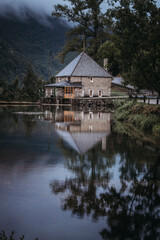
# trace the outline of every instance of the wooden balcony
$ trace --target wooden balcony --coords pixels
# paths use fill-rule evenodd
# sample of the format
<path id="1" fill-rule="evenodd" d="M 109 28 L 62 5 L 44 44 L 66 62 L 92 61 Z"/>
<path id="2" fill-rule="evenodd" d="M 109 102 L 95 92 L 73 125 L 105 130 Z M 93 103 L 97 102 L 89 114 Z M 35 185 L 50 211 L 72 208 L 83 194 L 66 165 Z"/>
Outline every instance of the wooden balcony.
<path id="1" fill-rule="evenodd" d="M 64 98 L 66 98 L 73 99 L 74 97 L 74 93 L 69 93 L 71 94 L 64 94 Z"/>

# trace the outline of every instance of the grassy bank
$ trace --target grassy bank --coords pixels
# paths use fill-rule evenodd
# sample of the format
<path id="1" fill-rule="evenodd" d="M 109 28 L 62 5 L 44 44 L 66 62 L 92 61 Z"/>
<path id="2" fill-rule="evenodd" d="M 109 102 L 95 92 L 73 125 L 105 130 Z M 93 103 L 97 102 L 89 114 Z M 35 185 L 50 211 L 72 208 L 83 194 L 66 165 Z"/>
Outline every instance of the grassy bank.
<path id="1" fill-rule="evenodd" d="M 141 130 L 158 137 L 160 136 L 160 106 L 158 105 L 146 105 L 142 103 L 138 103 L 133 101 L 125 100 L 117 100 L 119 101 L 115 101 L 114 105 L 115 107 L 115 118 L 116 122 L 120 122 L 134 126 L 137 129 Z"/>

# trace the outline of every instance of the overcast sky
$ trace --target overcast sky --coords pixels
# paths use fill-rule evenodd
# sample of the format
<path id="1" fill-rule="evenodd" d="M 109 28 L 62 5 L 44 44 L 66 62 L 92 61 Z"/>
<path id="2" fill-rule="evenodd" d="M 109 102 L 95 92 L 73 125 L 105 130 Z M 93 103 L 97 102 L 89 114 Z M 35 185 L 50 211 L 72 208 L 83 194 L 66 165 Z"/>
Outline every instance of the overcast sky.
<path id="1" fill-rule="evenodd" d="M 5 14 L 6 11 L 8 11 L 8 9 L 12 9 L 16 12 L 15 13 L 22 15 L 23 9 L 24 7 L 28 7 L 30 9 L 34 12 L 38 14 L 39 12 L 40 14 L 44 13 L 48 15 L 50 15 L 53 9 L 53 6 L 57 3 L 61 3 L 64 1 L 60 0 L 0 0 L 0 14 Z M 103 3 L 103 8 L 107 9 L 107 3 L 105 3 L 104 5 Z M 160 5 L 160 0 L 157 0 L 157 3 L 159 7 Z"/>
<path id="2" fill-rule="evenodd" d="M 32 10 L 33 12 L 38 13 L 45 13 L 49 15 L 51 14 L 52 10 L 54 5 L 59 2 L 59 3 L 64 2 L 61 0 L 0 0 L 0 13 L 2 14 L 9 10 L 7 9 L 12 9 L 17 13 L 21 13 L 23 11 L 24 7 L 26 7 Z"/>

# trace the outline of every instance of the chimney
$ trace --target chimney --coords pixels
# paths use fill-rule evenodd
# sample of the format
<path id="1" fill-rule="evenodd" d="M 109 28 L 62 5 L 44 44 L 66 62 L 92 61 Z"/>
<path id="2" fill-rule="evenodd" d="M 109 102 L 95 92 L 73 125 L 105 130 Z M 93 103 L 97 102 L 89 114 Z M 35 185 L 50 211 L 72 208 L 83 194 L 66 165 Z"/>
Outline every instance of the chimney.
<path id="1" fill-rule="evenodd" d="M 104 61 L 103 66 L 106 71 L 108 71 L 108 58 L 104 58 Z"/>

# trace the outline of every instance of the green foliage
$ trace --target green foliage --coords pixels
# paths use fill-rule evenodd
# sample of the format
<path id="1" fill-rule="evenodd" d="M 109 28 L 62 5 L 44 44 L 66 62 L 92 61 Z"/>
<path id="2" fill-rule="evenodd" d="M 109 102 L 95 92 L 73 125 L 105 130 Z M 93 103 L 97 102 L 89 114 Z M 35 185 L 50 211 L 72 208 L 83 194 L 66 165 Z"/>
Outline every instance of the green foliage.
<path id="1" fill-rule="evenodd" d="M 139 103 L 135 104 L 132 108 L 132 113 L 135 114 L 142 114 L 140 113 L 145 114 L 158 114 L 159 116 L 160 112 L 160 105 L 145 105 L 141 103 Z"/>
<path id="2" fill-rule="evenodd" d="M 115 107 L 116 109 L 115 113 L 115 117 L 117 121 L 127 122 L 132 124 L 138 128 L 142 129 L 143 130 L 151 131 L 152 133 L 152 129 L 154 129 L 153 133 L 154 133 L 158 132 L 159 127 L 157 125 L 160 121 L 160 106 L 154 106 L 150 105 L 150 106 L 144 104 L 138 103 L 133 102 L 135 101 L 115 101 Z"/>
<path id="3" fill-rule="evenodd" d="M 121 105 L 118 110 L 119 112 L 123 111 L 127 111 L 130 112 L 131 110 L 131 109 L 135 103 L 133 102 L 135 101 L 125 101 L 124 104 Z"/>
<path id="4" fill-rule="evenodd" d="M 32 67 L 29 65 L 28 65 L 26 74 L 23 80 L 22 85 L 22 92 L 24 92 L 25 93 L 24 98 L 24 100 L 31 101 L 37 101 L 39 97 L 39 90 L 43 88 L 43 84 L 42 80 L 37 77 L 33 71 Z"/>
<path id="5" fill-rule="evenodd" d="M 117 100 L 116 102 L 115 100 L 114 106 L 115 104 L 116 110 L 115 115 L 117 120 L 120 121 L 127 121 L 128 119 L 129 114 L 131 113 L 131 109 L 134 104 L 134 102 L 132 101 L 121 100 Z"/>
<path id="6" fill-rule="evenodd" d="M 126 100 L 122 99 L 124 100 L 116 100 L 114 101 L 114 105 L 115 109 L 119 108 L 121 106 L 126 103 Z"/>
<path id="7" fill-rule="evenodd" d="M 119 60 L 120 58 L 120 52 L 118 48 L 115 44 L 114 41 L 109 40 L 107 41 L 101 45 L 98 51 L 98 55 L 100 59 L 102 58 L 106 58 L 107 56 L 108 60 L 108 64 L 107 69 L 113 76 L 115 76 L 120 72 L 121 72 Z"/>
<path id="8" fill-rule="evenodd" d="M 17 75 L 21 80 L 23 79 L 27 64 L 29 63 L 32 65 L 34 72 L 43 78 L 43 79 L 48 80 L 50 76 L 55 74 L 56 72 L 60 70 L 62 66 L 54 59 L 54 57 L 64 44 L 65 35 L 69 27 L 58 20 L 52 17 L 48 17 L 48 24 L 41 23 L 32 16 L 27 12 L 28 19 L 25 21 L 21 21 L 14 16 L 10 16 L 10 18 L 6 18 L 0 17 L 0 67 L 0 76 L 7 82 L 11 82 Z"/>
<path id="9" fill-rule="evenodd" d="M 158 137 L 160 136 L 160 123 L 159 123 L 153 126 L 153 134 Z"/>
<path id="10" fill-rule="evenodd" d="M 128 118 L 130 112 L 126 110 L 122 110 L 124 111 L 121 111 L 117 113 L 116 114 L 116 119 L 119 121 L 126 121 Z"/>
<path id="11" fill-rule="evenodd" d="M 103 56 L 111 57 L 111 61 L 108 67 L 114 72 L 113 67 L 116 62 L 117 69 L 121 74 L 126 83 L 130 83 L 135 86 L 141 89 L 145 89 L 145 88 L 156 91 L 160 94 L 160 27 L 160 11 L 156 4 L 156 1 L 148 0 L 140 1 L 142 0 L 127 0 L 123 1 L 119 0 L 112 0 L 110 1 L 113 5 L 116 4 L 113 8 L 108 10 L 106 14 L 106 18 L 112 22 L 112 35 L 109 42 L 101 46 L 100 53 L 103 53 Z M 112 45 L 113 51 L 108 47 Z"/>
<path id="12" fill-rule="evenodd" d="M 101 10 L 101 4 L 106 1 L 102 0 L 76 0 L 78 1 L 73 0 L 69 0 L 69 5 L 63 4 L 59 4 L 55 5 L 53 10 L 52 15 L 58 17 L 63 17 L 72 22 L 77 24 L 68 32 L 68 38 L 64 47 L 59 54 L 59 58 L 63 61 L 67 53 L 71 51 L 83 51 L 83 43 L 85 42 L 88 53 L 97 60 L 97 55 L 98 49 L 102 43 L 106 41 L 108 33 L 105 29 L 104 17 L 105 15 Z"/>
<path id="13" fill-rule="evenodd" d="M 137 115 L 138 114 L 134 115 L 131 115 L 128 120 L 130 121 L 128 122 L 130 122 L 136 126 L 144 130 L 149 130 L 151 131 L 153 126 L 158 123 L 159 123 L 160 119 L 160 117 L 155 115 L 153 115 L 151 114 L 146 116 L 146 115 L 141 114 Z"/>
<path id="14" fill-rule="evenodd" d="M 4 81 L 0 81 L 1 87 L 0 96 L 0 100 L 3 101 L 36 101 L 41 97 L 42 97 L 43 90 L 45 83 L 42 79 L 37 77 L 32 68 L 31 65 L 28 65 L 26 73 L 23 80 L 22 79 L 22 84 L 18 77 L 15 78 L 12 82 L 7 84 L 3 84 Z"/>

